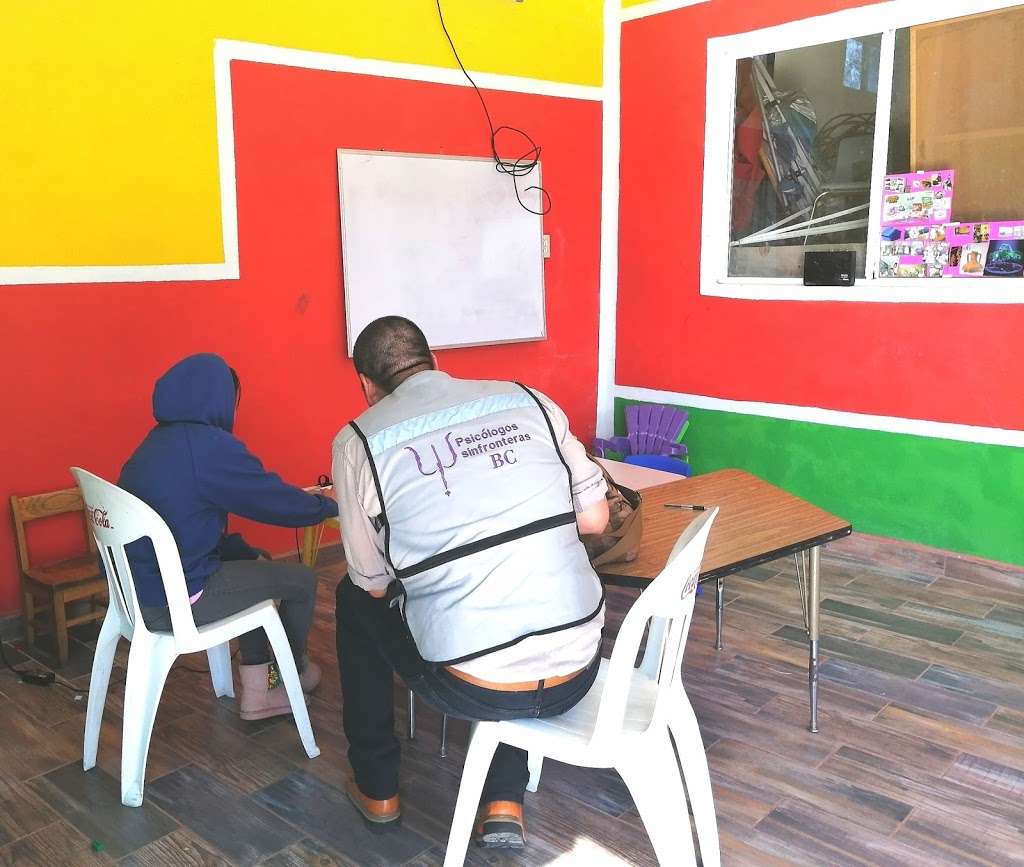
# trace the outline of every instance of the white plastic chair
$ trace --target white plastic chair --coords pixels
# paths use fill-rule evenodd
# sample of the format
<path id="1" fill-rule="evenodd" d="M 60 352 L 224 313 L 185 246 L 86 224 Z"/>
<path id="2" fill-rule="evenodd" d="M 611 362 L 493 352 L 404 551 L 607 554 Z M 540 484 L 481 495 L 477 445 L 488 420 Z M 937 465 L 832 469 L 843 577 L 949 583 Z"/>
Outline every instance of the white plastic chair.
<path id="1" fill-rule="evenodd" d="M 207 651 L 215 695 L 234 696 L 228 640 L 254 629 L 263 628 L 271 644 L 305 752 L 311 758 L 319 755 L 290 645 L 272 600 L 267 600 L 220 621 L 197 628 L 191 610 L 179 553 L 172 535 L 164 520 L 144 502 L 120 488 L 80 468 L 71 468 L 85 501 L 87 517 L 107 574 L 110 603 L 97 641 L 91 676 L 84 737 L 83 766 L 86 771 L 94 767 L 106 695 L 116 647 L 122 637 L 131 641 L 126 682 L 122 736 L 121 796 L 124 806 L 142 805 L 146 762 L 152 729 L 166 676 L 178 655 Z M 145 536 L 151 540 L 163 580 L 173 631 L 169 633 L 151 632 L 143 620 L 124 546 Z"/>
<path id="2" fill-rule="evenodd" d="M 720 866 L 718 832 L 708 767 L 697 721 L 681 681 L 681 666 L 701 561 L 717 508 L 704 513 L 689 525 L 677 542 L 662 573 L 643 592 L 623 620 L 610 660 L 602 660 L 594 686 L 583 700 L 565 714 L 553 718 L 477 723 L 471 736 L 444 863 L 448 867 L 463 864 L 486 775 L 499 742 L 525 749 L 531 754 L 531 775 L 536 783 L 543 756 L 579 766 L 616 769 L 628 787 L 647 830 L 659 862 L 664 865 L 695 865 L 695 849 L 689 826 L 686 797 L 688 792 L 704 867 Z M 638 669 L 633 665 L 648 620 L 652 627 L 643 661 Z M 682 769 L 680 776 L 673 739 Z"/>

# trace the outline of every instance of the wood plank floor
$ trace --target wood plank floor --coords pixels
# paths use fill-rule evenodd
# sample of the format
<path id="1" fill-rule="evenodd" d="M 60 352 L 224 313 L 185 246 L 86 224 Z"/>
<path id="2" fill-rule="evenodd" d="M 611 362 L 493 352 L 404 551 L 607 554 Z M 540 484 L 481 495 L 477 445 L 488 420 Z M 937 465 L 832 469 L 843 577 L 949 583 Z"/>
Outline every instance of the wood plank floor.
<path id="1" fill-rule="evenodd" d="M 727 579 L 725 649 L 713 650 L 713 594 L 699 596 L 683 676 L 704 732 L 726 865 L 1024 865 L 1024 572 L 915 546 L 857 535 L 831 546 L 823 557 L 821 733 L 807 733 L 806 649 L 792 561 L 777 561 Z M 84 704 L 71 690 L 23 686 L 7 671 L 0 672 L 0 865 L 413 865 L 440 864 L 464 755 L 466 725 L 452 723 L 450 756 L 437 757 L 439 715 L 420 704 L 420 736 L 403 748 L 403 827 L 387 834 L 368 833 L 341 791 L 347 772 L 333 644 L 333 589 L 345 565 L 325 550 L 311 651 L 325 666 L 325 681 L 310 707 L 322 756 L 306 760 L 290 720 L 242 723 L 231 701 L 213 699 L 207 676 L 183 667 L 205 668 L 205 658 L 185 658 L 168 679 L 149 756 L 145 807 L 133 810 L 119 806 L 118 772 L 125 652 L 122 644 L 107 707 L 98 767 L 86 775 L 80 765 Z M 548 763 L 539 793 L 528 797 L 529 848 L 519 856 L 470 854 L 472 864 L 654 864 L 653 852 L 627 790 L 615 774 Z M 87 687 L 93 628 L 78 631 L 65 675 Z M 610 633 L 634 597 L 630 591 L 610 592 Z M 16 642 L 7 648 L 12 662 L 27 661 Z M 34 658 L 49 664 L 47 652 L 33 649 Z"/>

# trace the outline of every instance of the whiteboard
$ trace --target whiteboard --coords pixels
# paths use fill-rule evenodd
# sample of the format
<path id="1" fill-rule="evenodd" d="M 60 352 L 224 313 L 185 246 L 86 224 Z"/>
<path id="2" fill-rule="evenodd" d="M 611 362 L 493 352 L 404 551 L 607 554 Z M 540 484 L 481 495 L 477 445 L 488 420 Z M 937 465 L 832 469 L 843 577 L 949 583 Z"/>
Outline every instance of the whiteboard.
<path id="1" fill-rule="evenodd" d="M 338 150 L 338 166 L 346 324 L 349 356 L 360 330 L 379 316 L 399 314 L 419 324 L 432 348 L 438 348 L 545 339 L 546 335 L 543 262 L 543 219 L 527 211 L 517 201 L 512 177 L 498 172 L 492 159 L 399 153 Z M 539 192 L 524 188 L 541 184 L 539 163 L 534 172 L 519 181 L 523 201 L 534 210 L 540 210 Z"/>

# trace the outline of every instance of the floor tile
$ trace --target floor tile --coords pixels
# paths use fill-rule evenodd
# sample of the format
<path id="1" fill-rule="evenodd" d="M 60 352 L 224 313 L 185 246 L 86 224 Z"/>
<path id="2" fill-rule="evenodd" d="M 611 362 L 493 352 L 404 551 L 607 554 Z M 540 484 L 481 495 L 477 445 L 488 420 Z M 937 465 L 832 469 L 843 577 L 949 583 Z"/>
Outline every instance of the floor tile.
<path id="1" fill-rule="evenodd" d="M 120 802 L 120 782 L 97 767 L 87 772 L 83 771 L 80 762 L 73 762 L 34 780 L 30 784 L 37 795 L 89 840 L 96 840 L 111 857 L 118 858 L 146 845 L 177 828 L 179 824 L 156 805 L 146 792 L 147 797 L 141 807 L 125 807 Z"/>
<path id="2" fill-rule="evenodd" d="M 281 851 L 301 838 L 301 833 L 255 800 L 223 784 L 209 773 L 197 767 L 190 766 L 171 773 L 152 784 L 147 791 L 147 797 L 234 861 L 250 865 L 266 856 Z"/>

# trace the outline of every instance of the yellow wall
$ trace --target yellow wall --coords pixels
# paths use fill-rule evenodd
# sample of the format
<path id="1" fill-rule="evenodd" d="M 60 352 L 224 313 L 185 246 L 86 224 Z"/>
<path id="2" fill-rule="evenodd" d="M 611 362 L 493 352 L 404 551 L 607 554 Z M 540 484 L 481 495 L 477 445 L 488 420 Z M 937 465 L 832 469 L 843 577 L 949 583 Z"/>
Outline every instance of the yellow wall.
<path id="1" fill-rule="evenodd" d="M 146 0 L 5 0 L 0 39 L 0 91 L 3 95 L 4 129 L 0 144 L 0 266 L 202 263 L 223 261 L 217 170 L 212 56 L 214 39 L 224 38 L 411 63 L 454 66 L 431 0 L 183 0 L 168 5 Z M 593 0 L 444 0 L 445 18 L 468 67 L 486 71 L 590 85 L 600 84 L 602 2 Z"/>

